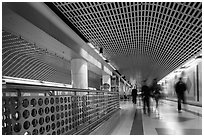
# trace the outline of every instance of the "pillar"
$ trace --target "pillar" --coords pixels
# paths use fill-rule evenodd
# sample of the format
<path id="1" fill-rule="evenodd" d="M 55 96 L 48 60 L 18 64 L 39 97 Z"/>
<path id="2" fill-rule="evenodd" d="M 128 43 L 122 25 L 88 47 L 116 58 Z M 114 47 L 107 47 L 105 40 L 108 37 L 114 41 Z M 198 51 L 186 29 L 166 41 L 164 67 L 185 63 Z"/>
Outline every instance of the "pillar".
<path id="1" fill-rule="evenodd" d="M 121 77 L 118 77 L 119 81 L 118 86 L 118 91 L 120 94 L 121 87 L 120 89 L 121 84 L 120 81 L 121 83 L 120 78 Z"/>
<path id="2" fill-rule="evenodd" d="M 73 88 L 88 89 L 88 69 L 87 62 L 85 60 L 81 59 L 72 59 L 71 62 L 71 72 L 72 86 Z"/>
<path id="3" fill-rule="evenodd" d="M 107 90 L 111 91 L 111 80 L 111 76 L 109 75 L 103 75 L 102 77 L 102 81 L 103 83 L 101 84 L 108 83 L 110 86 L 110 88 Z"/>

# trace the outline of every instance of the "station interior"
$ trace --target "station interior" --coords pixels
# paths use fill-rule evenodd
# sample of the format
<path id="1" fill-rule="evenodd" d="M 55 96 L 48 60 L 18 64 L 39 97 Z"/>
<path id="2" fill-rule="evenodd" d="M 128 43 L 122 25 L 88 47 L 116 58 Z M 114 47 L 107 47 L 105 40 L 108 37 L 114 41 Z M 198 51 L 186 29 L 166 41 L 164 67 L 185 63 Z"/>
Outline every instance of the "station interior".
<path id="1" fill-rule="evenodd" d="M 76 2 L 2 2 L 2 135 L 202 135 L 202 2 L 96 2 Z M 186 88 L 184 92 L 183 101 L 179 98 L 176 86 L 181 77 Z M 148 87 L 149 95 L 148 99 L 150 112 L 146 114 L 145 103 L 144 84 Z M 159 88 L 158 105 L 155 97 L 153 83 L 155 79 Z M 134 102 L 133 89 L 138 92 Z M 178 108 L 181 100 L 181 110 Z"/>

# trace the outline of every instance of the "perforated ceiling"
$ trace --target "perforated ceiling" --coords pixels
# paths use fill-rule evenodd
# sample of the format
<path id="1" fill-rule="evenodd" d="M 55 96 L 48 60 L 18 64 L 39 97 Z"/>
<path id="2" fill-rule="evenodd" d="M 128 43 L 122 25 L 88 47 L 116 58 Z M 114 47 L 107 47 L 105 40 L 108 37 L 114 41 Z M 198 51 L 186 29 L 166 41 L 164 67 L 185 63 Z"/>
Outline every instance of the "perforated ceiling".
<path id="1" fill-rule="evenodd" d="M 59 16 L 68 24 L 71 23 L 72 28 L 83 35 L 82 38 L 87 42 L 91 42 L 96 48 L 101 46 L 104 50 L 104 56 L 110 60 L 115 65 L 119 68 L 119 72 L 126 75 L 129 78 L 133 77 L 142 78 L 152 78 L 156 77 L 160 79 L 178 67 L 197 53 L 201 52 L 202 46 L 202 2 L 149 2 L 121 2 L 106 3 L 102 2 L 74 2 L 70 3 L 60 2 L 54 2 L 52 3 L 45 3 Z"/>

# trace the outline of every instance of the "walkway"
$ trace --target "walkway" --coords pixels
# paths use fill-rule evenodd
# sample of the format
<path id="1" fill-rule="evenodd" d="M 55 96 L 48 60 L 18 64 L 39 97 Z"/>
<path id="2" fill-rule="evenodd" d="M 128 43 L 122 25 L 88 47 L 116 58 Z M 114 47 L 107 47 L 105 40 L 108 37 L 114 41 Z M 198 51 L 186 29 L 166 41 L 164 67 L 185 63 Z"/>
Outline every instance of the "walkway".
<path id="1" fill-rule="evenodd" d="M 133 105 L 131 101 L 121 101 L 121 105 L 120 103 L 121 108 L 120 112 L 118 114 L 119 119 L 115 127 L 110 134 L 113 135 L 202 135 L 202 113 L 201 115 L 197 115 L 197 113 L 193 113 L 192 111 L 182 111 L 182 113 L 178 113 L 177 110 L 177 106 L 176 102 L 169 101 L 165 100 L 162 100 L 159 106 L 159 110 L 156 110 L 154 106 L 155 106 L 154 101 L 152 104 L 151 111 L 151 115 L 149 116 L 145 114 L 143 114 L 142 108 L 142 104 L 138 105 L 134 104 Z M 191 106 L 187 106 L 188 109 Z M 201 107 L 200 110 L 202 109 Z"/>

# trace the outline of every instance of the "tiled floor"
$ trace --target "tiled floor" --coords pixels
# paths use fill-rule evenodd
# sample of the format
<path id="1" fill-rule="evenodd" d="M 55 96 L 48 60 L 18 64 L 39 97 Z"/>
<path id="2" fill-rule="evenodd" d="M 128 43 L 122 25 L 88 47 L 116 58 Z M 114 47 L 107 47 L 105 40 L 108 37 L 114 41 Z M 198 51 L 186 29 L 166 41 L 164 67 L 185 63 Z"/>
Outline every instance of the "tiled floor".
<path id="1" fill-rule="evenodd" d="M 128 135 L 130 134 L 130 130 L 131 130 L 134 119 L 136 109 L 136 105 L 134 105 L 128 101 L 123 101 L 125 102 L 121 102 L 121 109 L 119 115 L 120 118 L 115 129 L 113 129 L 112 135 Z"/>
<path id="2" fill-rule="evenodd" d="M 202 133 L 202 117 L 201 115 L 197 115 L 188 111 L 182 111 L 182 113 L 178 113 L 177 110 L 177 106 L 176 104 L 169 101 L 162 100 L 160 103 L 159 108 L 157 111 L 154 106 L 155 106 L 154 101 L 152 102 L 151 107 L 151 114 L 149 117 L 147 114 L 143 114 L 142 108 L 142 104 L 140 105 L 134 104 L 133 105 L 131 101 L 121 101 L 121 109 L 119 115 L 120 119 L 117 125 L 113 130 L 114 131 L 110 134 L 113 135 L 201 135 Z"/>

